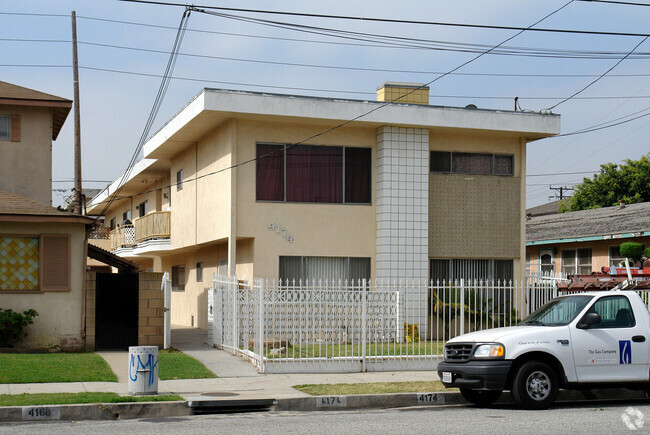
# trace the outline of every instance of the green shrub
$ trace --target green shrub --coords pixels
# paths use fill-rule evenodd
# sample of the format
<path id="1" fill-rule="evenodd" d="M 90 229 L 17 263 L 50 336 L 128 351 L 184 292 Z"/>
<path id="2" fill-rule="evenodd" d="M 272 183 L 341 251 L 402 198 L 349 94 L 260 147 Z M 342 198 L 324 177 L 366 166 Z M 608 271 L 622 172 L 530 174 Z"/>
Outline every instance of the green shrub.
<path id="1" fill-rule="evenodd" d="M 650 259 L 650 247 L 649 247 L 647 248 L 646 248 L 644 252 L 644 256 L 646 259 Z"/>
<path id="2" fill-rule="evenodd" d="M 620 245 L 620 253 L 622 257 L 631 258 L 636 262 L 640 261 L 644 254 L 645 245 L 641 243 L 631 242 L 625 242 Z"/>
<path id="3" fill-rule="evenodd" d="M 39 314 L 33 309 L 26 310 L 22 313 L 16 312 L 10 309 L 4 309 L 0 308 L 0 347 L 8 347 L 17 342 L 26 335 L 25 329 L 28 325 L 33 324 L 33 318 Z"/>

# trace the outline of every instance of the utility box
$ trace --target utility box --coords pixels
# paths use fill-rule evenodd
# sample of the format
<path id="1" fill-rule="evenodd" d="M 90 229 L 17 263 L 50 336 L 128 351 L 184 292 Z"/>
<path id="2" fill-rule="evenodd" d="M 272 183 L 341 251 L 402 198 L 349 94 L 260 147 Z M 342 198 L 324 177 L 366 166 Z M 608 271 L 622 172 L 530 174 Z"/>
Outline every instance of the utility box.
<path id="1" fill-rule="evenodd" d="M 158 346 L 131 346 L 129 349 L 128 374 L 128 392 L 132 395 L 149 395 L 158 393 Z"/>

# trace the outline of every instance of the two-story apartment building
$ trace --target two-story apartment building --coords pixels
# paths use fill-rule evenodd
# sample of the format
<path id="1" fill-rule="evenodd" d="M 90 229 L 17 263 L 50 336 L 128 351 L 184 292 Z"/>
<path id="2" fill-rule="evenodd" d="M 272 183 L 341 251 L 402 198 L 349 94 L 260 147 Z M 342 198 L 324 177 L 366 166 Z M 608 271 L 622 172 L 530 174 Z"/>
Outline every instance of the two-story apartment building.
<path id="1" fill-rule="evenodd" d="M 213 272 L 278 279 L 396 279 L 419 280 L 460 278 L 519 279 L 524 276 L 525 155 L 528 142 L 559 133 L 560 119 L 557 115 L 432 106 L 428 104 L 428 88 L 413 84 L 387 83 L 378 89 L 378 101 L 347 100 L 213 89 L 204 89 L 144 145 L 144 158 L 97 196 L 88 207 L 90 214 L 100 214 L 110 199 L 115 198 L 104 213 L 106 224 L 112 228 L 112 251 L 139 263 L 145 269 L 170 272 L 173 284 L 172 321 L 177 324 L 207 327 L 207 293 Z M 426 302 L 428 294 L 412 294 L 409 299 Z"/>

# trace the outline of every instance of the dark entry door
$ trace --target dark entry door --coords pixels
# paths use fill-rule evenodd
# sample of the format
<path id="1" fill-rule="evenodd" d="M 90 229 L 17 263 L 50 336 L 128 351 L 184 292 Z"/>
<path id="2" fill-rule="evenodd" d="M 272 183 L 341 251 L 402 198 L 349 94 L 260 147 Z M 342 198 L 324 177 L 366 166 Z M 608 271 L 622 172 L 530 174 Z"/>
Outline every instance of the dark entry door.
<path id="1" fill-rule="evenodd" d="M 132 273 L 117 274 L 97 273 L 96 278 L 96 336 L 95 341 L 97 350 L 121 350 L 126 349 L 130 346 L 138 346 L 138 274 Z"/>

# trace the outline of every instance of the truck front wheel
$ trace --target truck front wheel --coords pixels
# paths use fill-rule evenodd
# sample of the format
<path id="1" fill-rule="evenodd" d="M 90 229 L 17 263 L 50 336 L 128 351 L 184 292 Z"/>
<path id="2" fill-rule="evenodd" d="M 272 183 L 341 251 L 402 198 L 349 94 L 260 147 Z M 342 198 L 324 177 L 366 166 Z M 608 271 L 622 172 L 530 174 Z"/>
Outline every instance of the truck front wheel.
<path id="1" fill-rule="evenodd" d="M 529 361 L 521 366 L 514 377 L 512 388 L 512 392 L 515 402 L 522 407 L 526 409 L 548 409 L 554 402 L 558 392 L 558 383 L 557 376 L 553 368 L 541 361 Z"/>
<path id="2" fill-rule="evenodd" d="M 500 396 L 502 392 L 497 390 L 497 391 L 474 390 L 462 388 L 460 388 L 460 392 L 464 399 L 471 403 L 481 407 L 484 406 L 488 406 L 495 402 Z"/>

